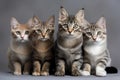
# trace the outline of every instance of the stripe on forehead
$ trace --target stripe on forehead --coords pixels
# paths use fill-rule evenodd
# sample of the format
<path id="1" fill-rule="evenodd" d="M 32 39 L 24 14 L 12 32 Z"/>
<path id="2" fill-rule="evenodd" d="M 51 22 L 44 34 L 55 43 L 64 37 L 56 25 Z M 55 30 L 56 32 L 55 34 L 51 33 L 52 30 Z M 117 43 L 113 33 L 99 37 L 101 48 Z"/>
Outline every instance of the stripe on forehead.
<path id="1" fill-rule="evenodd" d="M 46 27 L 46 22 L 42 22 L 41 29 L 45 29 Z"/>
<path id="2" fill-rule="evenodd" d="M 91 23 L 90 29 L 95 30 L 96 30 L 96 25 L 93 23 Z"/>
<path id="3" fill-rule="evenodd" d="M 71 23 L 75 23 L 75 17 L 72 15 L 71 14 L 68 18 L 68 22 Z"/>

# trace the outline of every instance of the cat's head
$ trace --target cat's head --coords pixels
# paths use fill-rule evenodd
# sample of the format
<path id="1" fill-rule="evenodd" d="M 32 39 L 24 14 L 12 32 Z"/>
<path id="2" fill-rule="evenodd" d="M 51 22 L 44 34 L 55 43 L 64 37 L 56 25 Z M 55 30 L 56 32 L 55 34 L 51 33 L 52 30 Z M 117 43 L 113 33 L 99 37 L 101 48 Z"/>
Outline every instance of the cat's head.
<path id="1" fill-rule="evenodd" d="M 84 10 L 83 9 L 79 11 L 76 15 L 73 16 L 68 14 L 68 12 L 64 9 L 66 8 L 61 7 L 59 13 L 59 19 L 58 23 L 59 21 L 59 26 L 58 33 L 60 36 L 69 37 L 77 37 L 82 35 L 82 26 L 84 22 Z"/>
<path id="2" fill-rule="evenodd" d="M 55 18 L 56 17 L 52 16 L 45 22 L 41 22 L 41 20 L 36 16 L 34 16 L 33 19 L 33 29 L 35 33 L 35 37 L 33 38 L 36 38 L 38 40 L 45 41 L 53 39 L 54 30 L 55 26 L 54 28 L 55 22 Z"/>
<path id="3" fill-rule="evenodd" d="M 10 26 L 11 24 L 11 28 L 12 38 L 16 41 L 21 42 L 25 42 L 29 41 L 29 37 L 32 32 L 31 27 L 29 23 L 33 22 L 32 21 L 32 19 L 31 19 L 25 24 L 21 24 L 15 19 L 17 18 L 12 17 L 11 19 Z"/>
<path id="4" fill-rule="evenodd" d="M 102 17 L 94 24 L 92 24 L 88 25 L 88 28 L 86 28 L 84 34 L 85 32 L 85 37 L 88 39 L 86 40 L 98 42 L 106 39 L 107 35 L 106 34 L 106 21 L 104 17 Z"/>

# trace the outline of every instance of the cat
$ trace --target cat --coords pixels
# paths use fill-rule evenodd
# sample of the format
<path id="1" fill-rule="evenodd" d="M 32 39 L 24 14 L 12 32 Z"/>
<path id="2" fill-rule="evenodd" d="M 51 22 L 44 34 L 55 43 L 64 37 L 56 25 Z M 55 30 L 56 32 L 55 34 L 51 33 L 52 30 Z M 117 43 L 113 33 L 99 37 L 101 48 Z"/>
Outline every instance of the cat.
<path id="1" fill-rule="evenodd" d="M 55 51 L 55 58 L 56 68 L 55 75 L 58 76 L 64 76 L 65 74 L 69 74 L 74 76 L 78 76 L 81 75 L 80 70 L 81 67 L 83 62 L 82 51 L 83 37 L 82 33 L 82 29 L 81 25 L 83 24 L 84 16 L 84 10 L 80 10 L 75 16 L 71 15 L 68 15 L 68 12 L 64 9 L 66 8 L 61 7 L 60 9 L 59 16 L 59 22 L 58 20 L 59 24 L 58 28 L 57 39 L 55 45 L 56 50 Z"/>
<path id="2" fill-rule="evenodd" d="M 10 47 L 8 51 L 8 55 L 9 65 L 8 65 L 11 71 L 14 75 L 21 75 L 22 73 L 24 74 L 28 74 L 30 73 L 31 65 L 31 61 L 32 47 L 30 43 L 31 43 L 29 37 L 31 35 L 32 31 L 32 29 L 30 25 L 32 21 L 32 19 L 31 19 L 25 24 L 21 24 L 15 19 L 17 18 L 12 17 L 11 20 L 11 24 L 10 22 L 11 26 L 11 36 Z"/>
<path id="3" fill-rule="evenodd" d="M 39 18 L 36 16 L 34 16 L 33 19 L 33 28 L 34 32 L 33 36 L 31 40 L 32 40 L 32 45 L 34 49 L 33 55 L 32 56 L 33 66 L 33 70 L 32 75 L 36 76 L 43 75 L 41 76 L 46 76 L 50 74 L 50 68 L 52 61 L 52 60 L 54 57 L 53 51 L 52 48 L 53 50 L 54 40 L 54 36 L 53 38 L 54 32 L 54 28 L 55 28 L 54 26 L 55 22 L 55 18 L 56 17 L 52 16 L 45 22 L 41 22 Z"/>
<path id="4" fill-rule="evenodd" d="M 107 74 L 106 69 L 105 71 L 106 67 L 109 67 L 111 63 L 111 59 L 110 54 L 107 48 L 107 34 L 106 25 L 106 21 L 104 17 L 101 17 L 96 23 L 92 23 L 87 25 L 86 29 L 84 29 L 84 39 L 83 48 L 84 52 L 83 61 L 84 61 L 83 68 L 83 75 L 87 76 L 91 74 L 93 74 L 97 76 L 106 76 Z"/>

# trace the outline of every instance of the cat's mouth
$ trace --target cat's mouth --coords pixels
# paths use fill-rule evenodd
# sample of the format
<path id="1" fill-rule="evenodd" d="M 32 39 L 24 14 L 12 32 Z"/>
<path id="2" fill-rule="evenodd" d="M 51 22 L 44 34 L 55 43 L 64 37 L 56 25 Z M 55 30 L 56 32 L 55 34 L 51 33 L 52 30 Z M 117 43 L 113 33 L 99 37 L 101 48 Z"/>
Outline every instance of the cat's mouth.
<path id="1" fill-rule="evenodd" d="M 40 40 L 43 41 L 47 41 L 49 39 L 45 38 L 41 38 Z"/>

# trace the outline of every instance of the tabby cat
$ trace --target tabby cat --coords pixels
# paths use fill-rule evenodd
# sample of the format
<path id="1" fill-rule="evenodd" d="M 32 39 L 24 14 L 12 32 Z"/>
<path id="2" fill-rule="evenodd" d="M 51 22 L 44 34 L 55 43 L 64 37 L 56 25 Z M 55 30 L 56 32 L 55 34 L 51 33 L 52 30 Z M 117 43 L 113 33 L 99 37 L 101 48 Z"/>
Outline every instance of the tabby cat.
<path id="1" fill-rule="evenodd" d="M 55 75 L 58 76 L 64 76 L 66 74 L 70 74 L 74 76 L 78 76 L 81 75 L 80 70 L 81 66 L 83 62 L 82 52 L 81 48 L 83 43 L 83 38 L 81 26 L 83 22 L 84 18 L 84 10 L 80 10 L 75 16 L 71 15 L 68 15 L 67 11 L 62 7 L 60 8 L 59 17 L 59 27 L 57 36 L 56 47 L 55 57 L 56 59 L 56 70 Z"/>
<path id="2" fill-rule="evenodd" d="M 8 65 L 11 71 L 12 73 L 13 71 L 13 74 L 17 75 L 21 75 L 22 73 L 24 74 L 28 74 L 30 73 L 31 63 L 31 58 L 32 48 L 30 44 L 30 41 L 29 36 L 31 35 L 32 31 L 32 30 L 30 25 L 32 21 L 31 19 L 27 22 L 29 23 L 24 24 L 20 24 L 15 18 L 12 18 L 11 21 L 11 35 L 12 33 L 11 37 L 12 37 L 11 39 L 9 51 L 8 50 L 9 65 Z"/>
<path id="3" fill-rule="evenodd" d="M 32 56 L 33 64 L 33 70 L 32 75 L 39 76 L 37 75 L 41 75 L 45 76 L 49 75 L 51 62 L 54 56 L 53 52 L 52 51 L 53 46 L 54 44 L 54 40 L 53 36 L 54 32 L 55 17 L 53 16 L 52 16 L 48 19 L 49 20 L 45 22 L 41 22 L 39 18 L 35 16 L 33 18 L 33 26 L 34 34 L 32 38 L 32 45 L 34 49 L 34 52 Z"/>
<path id="4" fill-rule="evenodd" d="M 106 76 L 106 72 L 105 69 L 108 65 L 109 67 L 111 62 L 110 54 L 107 48 L 107 34 L 106 25 L 106 21 L 104 17 L 102 17 L 94 24 L 88 24 L 88 26 L 85 30 L 84 35 L 84 42 L 83 46 L 84 52 L 84 58 L 83 75 L 87 75 L 85 76 L 92 74 L 96 75 L 97 76 Z"/>

